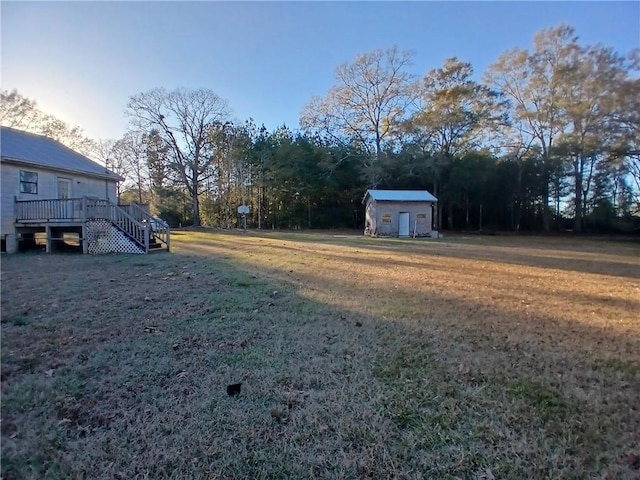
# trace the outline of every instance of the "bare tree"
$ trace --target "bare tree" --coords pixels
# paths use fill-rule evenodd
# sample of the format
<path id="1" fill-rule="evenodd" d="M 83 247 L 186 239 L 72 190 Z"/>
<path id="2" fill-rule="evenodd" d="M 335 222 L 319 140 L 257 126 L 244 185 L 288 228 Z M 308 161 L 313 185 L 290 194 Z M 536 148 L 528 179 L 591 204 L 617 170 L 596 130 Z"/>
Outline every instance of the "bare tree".
<path id="1" fill-rule="evenodd" d="M 202 183 L 210 173 L 218 151 L 222 148 L 220 144 L 225 123 L 229 115 L 228 103 L 210 90 L 206 89 L 192 90 L 178 89 L 168 92 L 164 89 L 159 88 L 131 97 L 128 103 L 128 112 L 134 123 L 140 130 L 147 131 L 155 129 L 172 151 L 168 166 L 174 170 L 189 193 L 193 203 L 193 226 L 200 226 L 200 216 L 199 199 Z"/>
<path id="2" fill-rule="evenodd" d="M 132 185 L 130 165 L 124 150 L 122 149 L 117 140 L 111 139 L 97 141 L 93 150 L 93 156 L 99 161 L 104 164 L 106 168 L 122 177 L 125 180 L 117 183 L 117 196 L 119 201 L 124 190 Z"/>
<path id="3" fill-rule="evenodd" d="M 55 117 L 40 110 L 36 102 L 20 95 L 16 90 L 10 91 L 0 90 L 0 125 L 46 136 L 60 142 L 70 148 L 87 156 L 92 157 L 96 146 L 94 141 L 86 136 L 80 126 L 73 127 Z"/>
<path id="4" fill-rule="evenodd" d="M 126 186 L 135 190 L 137 203 L 145 203 L 145 197 L 150 190 L 149 181 L 149 175 L 147 165 L 147 145 L 146 138 L 141 132 L 133 131 L 129 131 L 120 139 L 113 144 L 109 161 L 113 163 L 115 168 L 120 169 L 125 180 Z"/>
<path id="5" fill-rule="evenodd" d="M 613 157 L 624 157 L 624 165 L 635 186 L 632 190 L 635 206 L 635 212 L 640 214 L 640 79 L 638 75 L 640 71 L 640 47 L 631 51 L 628 56 L 628 68 L 636 74 L 625 79 L 617 90 L 614 101 L 616 106 L 614 116 L 620 128 Z"/>
<path id="6" fill-rule="evenodd" d="M 338 66 L 335 71 L 336 85 L 330 89 L 325 98 L 314 97 L 301 114 L 301 125 L 306 132 L 329 136 L 341 141 L 353 142 L 366 151 L 368 160 L 364 167 L 368 173 L 368 186 L 375 186 L 378 180 L 377 166 L 382 152 L 385 139 L 393 134 L 400 125 L 413 98 L 413 76 L 403 70 L 412 63 L 413 53 L 395 47 L 385 50 L 376 50 L 370 53 L 359 55 L 354 62 Z"/>
<path id="7" fill-rule="evenodd" d="M 618 121 L 617 116 L 629 108 L 634 100 L 627 98 L 628 106 L 620 105 L 616 100 L 620 95 L 620 91 L 629 77 L 629 69 L 623 57 L 617 54 L 611 49 L 599 46 L 574 48 L 564 74 L 565 80 L 560 87 L 562 93 L 559 104 L 562 108 L 563 118 L 566 124 L 565 131 L 558 137 L 557 146 L 572 168 L 574 188 L 574 231 L 581 231 L 587 212 L 588 201 L 595 174 L 599 166 L 605 159 L 622 132 L 623 125 Z"/>
<path id="8" fill-rule="evenodd" d="M 543 227 L 547 232 L 550 227 L 549 199 L 550 195 L 549 183 L 553 149 L 557 139 L 565 129 L 566 124 L 562 117 L 562 86 L 566 78 L 567 66 L 572 54 L 577 47 L 577 40 L 574 36 L 574 29 L 567 25 L 543 30 L 534 36 L 534 47 L 531 53 L 525 50 L 514 49 L 502 54 L 485 75 L 485 82 L 503 93 L 511 104 L 510 121 L 518 124 L 521 132 L 534 139 L 541 152 L 541 167 L 544 185 L 542 204 Z"/>
<path id="9" fill-rule="evenodd" d="M 434 194 L 438 197 L 441 171 L 444 167 L 470 150 L 479 146 L 482 138 L 493 124 L 501 120 L 501 109 L 497 94 L 486 87 L 472 80 L 473 66 L 454 57 L 446 59 L 442 68 L 430 70 L 424 78 L 419 91 L 419 106 L 407 123 L 408 129 L 416 138 L 420 138 L 430 148 L 429 165 L 434 175 Z M 442 202 L 439 202 L 435 222 L 437 229 L 441 228 L 441 214 Z M 453 226 L 452 202 L 449 200 L 449 228 Z"/>

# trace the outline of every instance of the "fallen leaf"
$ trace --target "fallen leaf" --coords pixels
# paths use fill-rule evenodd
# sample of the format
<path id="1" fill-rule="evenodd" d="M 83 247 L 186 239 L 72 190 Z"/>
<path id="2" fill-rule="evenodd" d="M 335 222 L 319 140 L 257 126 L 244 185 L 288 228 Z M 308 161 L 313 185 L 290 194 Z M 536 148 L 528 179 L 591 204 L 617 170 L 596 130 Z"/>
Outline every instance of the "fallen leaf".
<path id="1" fill-rule="evenodd" d="M 181 378 L 186 378 L 188 375 L 189 374 L 185 371 L 181 371 L 181 372 L 177 374 L 177 377 L 183 379 Z"/>
<path id="2" fill-rule="evenodd" d="M 465 375 L 469 373 L 471 369 L 469 365 L 461 363 L 458 368 L 459 373 Z"/>
<path id="3" fill-rule="evenodd" d="M 172 345 L 173 350 L 176 350 L 181 346 L 177 343 L 176 343 Z"/>
<path id="4" fill-rule="evenodd" d="M 62 426 L 67 425 L 72 423 L 72 420 L 68 418 L 63 418 L 63 419 L 59 421 L 57 425 L 60 426 Z"/>
<path id="5" fill-rule="evenodd" d="M 48 377 L 52 377 L 54 373 L 54 369 L 50 369 L 46 371 L 45 370 L 45 375 Z"/>
<path id="6" fill-rule="evenodd" d="M 145 296 L 144 300 L 148 302 L 152 300 L 151 299 L 149 296 Z"/>
<path id="7" fill-rule="evenodd" d="M 275 419 L 277 422 L 281 422 L 284 416 L 284 412 L 280 409 L 276 407 L 275 407 L 271 409 L 270 413 L 271 417 Z"/>
<path id="8" fill-rule="evenodd" d="M 635 454 L 629 454 L 626 459 L 628 467 L 634 470 L 639 470 L 640 468 L 640 456 Z"/>

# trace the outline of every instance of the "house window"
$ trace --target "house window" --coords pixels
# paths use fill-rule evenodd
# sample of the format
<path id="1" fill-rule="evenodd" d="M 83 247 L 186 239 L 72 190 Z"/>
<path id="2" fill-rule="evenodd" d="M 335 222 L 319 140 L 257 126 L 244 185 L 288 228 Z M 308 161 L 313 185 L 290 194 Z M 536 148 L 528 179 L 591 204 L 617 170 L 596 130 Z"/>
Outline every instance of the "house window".
<path id="1" fill-rule="evenodd" d="M 35 172 L 24 171 L 20 170 L 20 193 L 38 194 L 38 174 Z"/>
<path id="2" fill-rule="evenodd" d="M 391 224 L 392 222 L 392 214 L 387 212 L 386 212 L 382 214 L 382 218 L 381 219 L 383 224 Z"/>
<path id="3" fill-rule="evenodd" d="M 71 184 L 71 180 L 70 179 L 58 177 L 57 181 L 58 199 L 70 199 Z"/>

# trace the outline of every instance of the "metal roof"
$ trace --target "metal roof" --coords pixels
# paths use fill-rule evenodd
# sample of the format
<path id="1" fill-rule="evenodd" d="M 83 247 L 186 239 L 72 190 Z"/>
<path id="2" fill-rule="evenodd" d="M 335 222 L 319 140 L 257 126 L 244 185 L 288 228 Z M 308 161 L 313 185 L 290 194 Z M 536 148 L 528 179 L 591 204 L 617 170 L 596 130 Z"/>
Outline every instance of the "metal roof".
<path id="1" fill-rule="evenodd" d="M 419 202 L 437 202 L 437 199 L 432 194 L 425 190 L 368 190 L 364 198 L 363 202 L 366 201 L 367 196 L 371 196 L 374 200 L 379 201 Z"/>
<path id="2" fill-rule="evenodd" d="M 19 162 L 38 166 L 87 174 L 111 179 L 115 181 L 122 181 L 122 177 L 75 151 L 50 138 L 2 126 L 0 130 L 0 153 L 2 160 Z"/>

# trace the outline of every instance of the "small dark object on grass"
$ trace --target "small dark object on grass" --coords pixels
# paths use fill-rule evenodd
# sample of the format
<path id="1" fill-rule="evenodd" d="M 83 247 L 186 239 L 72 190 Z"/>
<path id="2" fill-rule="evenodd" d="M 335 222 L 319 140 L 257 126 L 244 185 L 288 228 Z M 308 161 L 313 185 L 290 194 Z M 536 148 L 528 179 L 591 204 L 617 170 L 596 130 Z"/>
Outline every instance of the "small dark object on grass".
<path id="1" fill-rule="evenodd" d="M 236 384 L 232 384 L 227 386 L 227 394 L 230 396 L 234 396 L 239 395 L 241 391 L 241 387 L 242 383 L 238 383 Z"/>
<path id="2" fill-rule="evenodd" d="M 361 327 L 363 325 L 362 322 L 358 321 L 356 321 L 355 326 L 357 327 Z"/>
<path id="3" fill-rule="evenodd" d="M 631 454 L 627 456 L 627 463 L 629 467 L 630 468 L 634 470 L 639 470 L 640 468 L 640 456 L 633 454 Z"/>
<path id="4" fill-rule="evenodd" d="M 272 408 L 270 413 L 272 418 L 278 422 L 279 423 L 283 420 L 284 414 L 284 412 L 279 408 L 276 407 Z"/>

